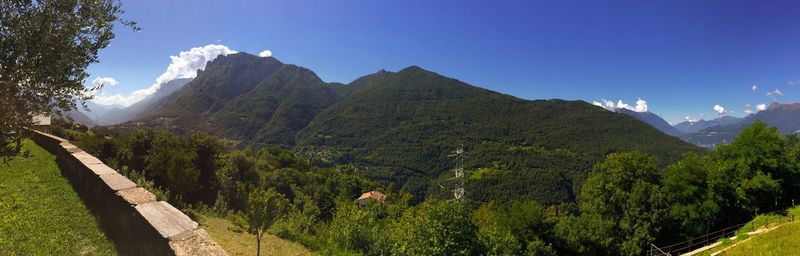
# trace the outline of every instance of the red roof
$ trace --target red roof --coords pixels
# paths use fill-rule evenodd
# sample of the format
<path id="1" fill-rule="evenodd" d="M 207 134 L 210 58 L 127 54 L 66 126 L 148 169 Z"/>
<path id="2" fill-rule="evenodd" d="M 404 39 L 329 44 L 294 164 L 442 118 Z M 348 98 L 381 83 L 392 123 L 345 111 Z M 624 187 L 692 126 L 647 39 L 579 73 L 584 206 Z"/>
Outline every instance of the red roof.
<path id="1" fill-rule="evenodd" d="M 380 192 L 376 191 L 369 191 L 371 192 L 366 192 L 361 195 L 357 200 L 358 201 L 373 199 L 380 202 L 384 201 L 386 195 Z"/>

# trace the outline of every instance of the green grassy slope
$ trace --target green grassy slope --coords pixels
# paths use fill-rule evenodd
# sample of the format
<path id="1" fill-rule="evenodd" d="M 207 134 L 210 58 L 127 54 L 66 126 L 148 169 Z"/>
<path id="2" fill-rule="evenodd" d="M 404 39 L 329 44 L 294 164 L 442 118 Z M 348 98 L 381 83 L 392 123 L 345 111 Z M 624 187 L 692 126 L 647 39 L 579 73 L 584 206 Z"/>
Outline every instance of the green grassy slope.
<path id="1" fill-rule="evenodd" d="M 792 222 L 783 225 L 769 232 L 753 236 L 748 240 L 734 246 L 722 252 L 718 255 L 725 256 L 752 255 L 800 255 L 800 222 Z"/>
<path id="2" fill-rule="evenodd" d="M 113 245 L 105 236 L 98 223 L 61 173 L 55 161 L 55 157 L 28 140 L 23 148 L 31 151 L 32 158 L 16 157 L 8 165 L 0 164 L 0 255 L 115 255 L 116 251 Z"/>
<path id="3" fill-rule="evenodd" d="M 211 216 L 203 215 L 199 220 L 202 227 L 207 230 L 214 240 L 218 243 L 231 255 L 256 255 L 256 243 L 255 236 L 247 233 L 239 233 L 231 231 L 233 224 L 228 220 Z M 262 246 L 262 255 L 275 255 L 288 256 L 313 255 L 313 253 L 298 243 L 285 240 L 270 234 L 266 234 L 261 242 Z"/>

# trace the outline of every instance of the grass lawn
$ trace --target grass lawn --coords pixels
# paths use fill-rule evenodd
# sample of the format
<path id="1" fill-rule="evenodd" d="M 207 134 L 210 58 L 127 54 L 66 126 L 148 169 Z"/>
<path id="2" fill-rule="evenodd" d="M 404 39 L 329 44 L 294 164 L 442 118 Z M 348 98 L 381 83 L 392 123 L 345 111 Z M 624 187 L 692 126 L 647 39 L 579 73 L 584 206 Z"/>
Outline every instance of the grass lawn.
<path id="1" fill-rule="evenodd" d="M 53 155 L 29 140 L 25 140 L 23 150 L 30 150 L 31 158 L 17 157 L 10 161 L 8 165 L 0 163 L 0 255 L 115 255 L 116 251 L 111 241 L 105 236 L 98 223 L 60 172 Z"/>
<path id="2" fill-rule="evenodd" d="M 743 255 L 800 255 L 800 222 L 794 222 L 785 224 L 770 232 L 752 237 L 750 239 L 724 251 L 720 255 L 730 256 Z"/>
<path id="3" fill-rule="evenodd" d="M 228 230 L 232 225 L 228 220 L 205 215 L 199 216 L 201 225 L 211 236 L 211 237 L 231 255 L 256 255 L 256 243 L 255 236 L 245 233 L 238 233 Z M 299 255 L 313 255 L 313 253 L 300 244 L 295 242 L 284 240 L 272 235 L 266 234 L 263 238 L 261 244 L 261 255 L 284 255 L 288 256 Z"/>

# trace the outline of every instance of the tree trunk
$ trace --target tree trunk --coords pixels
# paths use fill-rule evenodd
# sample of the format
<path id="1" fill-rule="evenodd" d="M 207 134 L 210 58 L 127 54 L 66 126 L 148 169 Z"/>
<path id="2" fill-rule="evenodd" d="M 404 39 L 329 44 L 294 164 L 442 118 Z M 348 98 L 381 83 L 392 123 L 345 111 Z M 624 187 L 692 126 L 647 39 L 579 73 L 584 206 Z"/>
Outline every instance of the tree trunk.
<path id="1" fill-rule="evenodd" d="M 257 232 L 257 256 L 260 256 L 260 242 L 262 235 L 260 232 Z"/>

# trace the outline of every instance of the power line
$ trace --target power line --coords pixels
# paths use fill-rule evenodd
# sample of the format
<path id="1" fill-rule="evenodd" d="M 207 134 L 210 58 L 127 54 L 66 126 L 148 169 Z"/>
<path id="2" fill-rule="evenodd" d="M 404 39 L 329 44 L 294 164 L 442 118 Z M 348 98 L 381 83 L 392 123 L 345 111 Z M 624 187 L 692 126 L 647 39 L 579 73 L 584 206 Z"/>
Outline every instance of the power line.
<path id="1" fill-rule="evenodd" d="M 460 146 L 447 157 L 454 157 L 456 161 L 456 168 L 453 170 L 455 175 L 454 179 L 456 184 L 455 188 L 452 190 L 455 200 L 462 200 L 466 192 L 465 187 L 465 178 L 463 164 L 465 156 L 465 152 L 463 146 L 464 145 L 458 145 Z"/>

